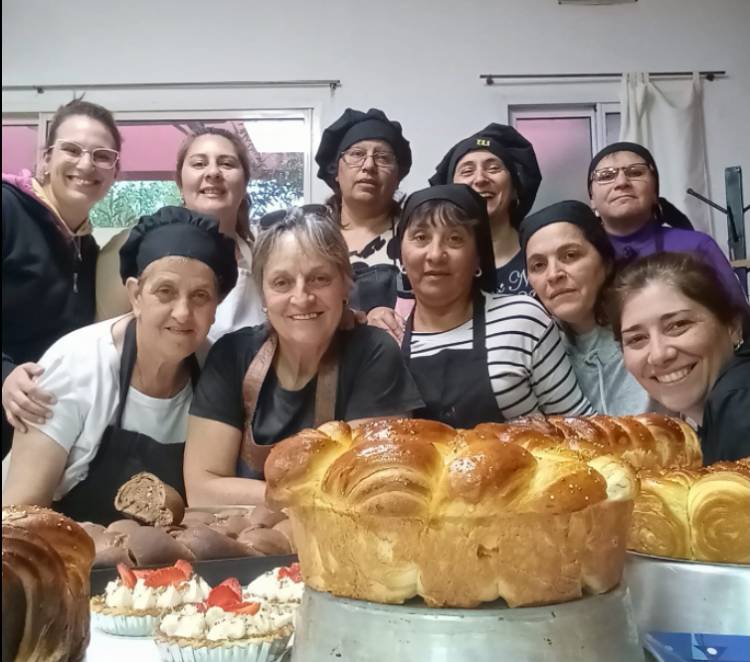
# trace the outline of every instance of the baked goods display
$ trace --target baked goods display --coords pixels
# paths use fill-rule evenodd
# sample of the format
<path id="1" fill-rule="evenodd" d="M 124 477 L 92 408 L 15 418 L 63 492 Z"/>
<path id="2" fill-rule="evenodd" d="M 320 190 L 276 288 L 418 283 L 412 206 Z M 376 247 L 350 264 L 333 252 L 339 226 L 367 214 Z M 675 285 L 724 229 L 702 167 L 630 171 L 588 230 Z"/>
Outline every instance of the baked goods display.
<path id="1" fill-rule="evenodd" d="M 94 541 L 96 552 L 95 567 L 115 566 L 120 563 L 134 567 L 174 563 L 181 559 L 189 561 L 255 556 L 286 555 L 295 553 L 291 537 L 291 526 L 284 514 L 272 511 L 262 506 L 258 506 L 251 510 L 246 508 L 232 508 L 220 509 L 215 512 L 187 511 L 178 525 L 162 526 L 153 526 L 126 519 L 115 521 L 106 527 L 89 522 L 80 524 Z"/>
<path id="2" fill-rule="evenodd" d="M 487 423 L 477 426 L 476 431 L 496 435 L 502 441 L 518 443 L 531 450 L 537 445 L 548 446 L 551 438 L 557 443 L 584 454 L 589 457 L 606 454 L 621 457 L 636 469 L 674 467 L 687 467 L 698 468 L 702 466 L 702 454 L 699 440 L 694 430 L 685 422 L 675 418 L 657 414 L 644 414 L 636 416 L 626 416 L 616 417 L 600 415 L 587 417 L 525 417 L 508 424 Z"/>
<path id="3" fill-rule="evenodd" d="M 157 476 L 148 472 L 141 472 L 136 474 L 128 481 L 121 486 L 116 494 L 114 505 L 116 510 L 142 523 L 162 526 L 177 525 L 182 521 L 185 511 L 185 504 L 180 494 L 176 489 L 160 480 Z"/>
<path id="4" fill-rule="evenodd" d="M 70 519 L 51 510 L 33 506 L 11 506 L 2 509 L 2 659 L 30 662 L 82 661 L 89 639 L 89 576 L 94 557 L 94 545 L 83 529 Z"/>
<path id="5" fill-rule="evenodd" d="M 243 599 L 243 592 L 238 579 L 230 578 L 213 588 L 203 603 L 181 606 L 161 616 L 154 635 L 162 659 L 169 662 L 186 662 L 200 659 L 206 662 L 228 662 L 232 660 L 253 660 L 257 662 L 271 662 L 278 659 L 285 651 L 293 630 L 294 609 L 284 604 Z"/>
<path id="6" fill-rule="evenodd" d="M 208 597 L 210 588 L 204 580 L 193 572 L 193 568 L 187 561 L 179 560 L 171 567 L 143 570 L 133 570 L 122 563 L 117 566 L 119 578 L 108 583 L 104 594 L 91 598 L 92 625 L 105 632 L 123 636 L 146 636 L 152 634 L 156 625 L 158 618 L 164 611 L 181 605 L 202 602 Z"/>
<path id="7" fill-rule="evenodd" d="M 511 606 L 556 603 L 578 598 L 585 592 L 599 593 L 613 588 L 620 580 L 625 552 L 625 544 L 637 483 L 628 464 L 614 455 L 586 458 L 536 431 L 544 447 L 527 449 L 515 443 L 499 443 L 498 431 L 490 429 L 459 431 L 438 422 L 409 419 L 389 419 L 370 422 L 354 430 L 342 422 L 327 423 L 316 430 L 306 430 L 275 445 L 266 463 L 267 498 L 272 508 L 288 508 L 306 585 L 338 595 L 386 603 L 401 603 L 419 594 L 431 606 L 471 607 L 502 597 Z"/>
<path id="8" fill-rule="evenodd" d="M 676 469 L 644 470 L 639 473 L 641 491 L 635 503 L 628 545 L 633 550 L 647 554 L 677 558 L 715 562 L 750 563 L 750 459 L 746 458 L 736 462 L 720 462 L 701 469 Z"/>

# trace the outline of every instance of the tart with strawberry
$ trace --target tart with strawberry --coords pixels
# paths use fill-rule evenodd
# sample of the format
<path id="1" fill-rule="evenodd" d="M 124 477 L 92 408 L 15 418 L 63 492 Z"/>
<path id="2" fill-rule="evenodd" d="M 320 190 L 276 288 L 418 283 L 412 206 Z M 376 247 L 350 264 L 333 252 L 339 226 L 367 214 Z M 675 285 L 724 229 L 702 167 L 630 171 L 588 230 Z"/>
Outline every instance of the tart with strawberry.
<path id="1" fill-rule="evenodd" d="M 92 625 L 108 633 L 130 636 L 147 636 L 153 633 L 159 617 L 163 612 L 180 605 L 203 602 L 209 594 L 211 588 L 202 578 L 194 573 L 191 565 L 187 561 L 179 560 L 173 566 L 154 569 L 132 569 L 123 564 L 118 564 L 117 569 L 120 578 L 107 584 L 104 595 L 96 596 L 91 600 Z"/>
<path id="2" fill-rule="evenodd" d="M 289 566 L 278 567 L 261 575 L 251 582 L 244 590 L 243 594 L 246 600 L 256 600 L 288 605 L 295 607 L 301 603 L 304 589 L 304 583 L 301 576 L 299 563 L 294 562 Z"/>
<path id="3" fill-rule="evenodd" d="M 241 586 L 237 579 L 231 577 L 212 589 L 204 603 L 185 605 L 174 609 L 161 617 L 154 636 L 162 659 L 166 662 L 237 662 L 241 661 L 273 662 L 283 655 L 293 631 L 292 616 L 290 611 L 276 604 L 243 600 Z"/>

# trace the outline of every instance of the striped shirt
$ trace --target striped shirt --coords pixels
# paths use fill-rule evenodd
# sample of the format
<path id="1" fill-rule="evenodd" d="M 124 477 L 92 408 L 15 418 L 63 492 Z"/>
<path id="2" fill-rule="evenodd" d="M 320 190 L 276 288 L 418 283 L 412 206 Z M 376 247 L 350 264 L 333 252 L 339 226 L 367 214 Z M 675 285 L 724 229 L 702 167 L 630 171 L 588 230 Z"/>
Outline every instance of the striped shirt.
<path id="1" fill-rule="evenodd" d="M 588 415 L 594 413 L 578 384 L 558 329 L 543 307 L 533 298 L 523 295 L 495 295 L 484 293 L 488 372 L 498 407 L 506 420 L 535 413 L 551 415 Z M 473 338 L 472 319 L 449 331 L 437 333 L 423 333 L 413 332 L 411 342 L 411 359 L 426 357 L 448 350 L 471 350 Z"/>

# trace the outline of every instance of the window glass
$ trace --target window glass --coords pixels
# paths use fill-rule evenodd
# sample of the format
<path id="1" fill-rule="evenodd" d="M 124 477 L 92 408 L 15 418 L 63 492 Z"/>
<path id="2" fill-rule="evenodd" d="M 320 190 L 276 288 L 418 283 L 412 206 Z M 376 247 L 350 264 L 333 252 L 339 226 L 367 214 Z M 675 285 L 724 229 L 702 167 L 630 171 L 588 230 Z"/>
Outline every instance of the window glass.
<path id="1" fill-rule="evenodd" d="M 37 124 L 21 124 L 15 123 L 2 125 L 2 173 L 18 174 L 24 169 L 34 172 L 37 160 Z"/>

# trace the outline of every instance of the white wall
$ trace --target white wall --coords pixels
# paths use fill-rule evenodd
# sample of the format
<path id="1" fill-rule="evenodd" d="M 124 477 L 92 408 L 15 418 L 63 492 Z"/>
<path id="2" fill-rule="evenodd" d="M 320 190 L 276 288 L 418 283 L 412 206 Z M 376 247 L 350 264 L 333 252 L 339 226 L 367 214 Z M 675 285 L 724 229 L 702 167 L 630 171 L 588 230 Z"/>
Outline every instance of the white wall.
<path id="1" fill-rule="evenodd" d="M 267 2 L 231 0 L 129 0 L 120 3 L 97 0 L 4 0 L 2 7 L 2 85 L 275 80 L 338 78 L 343 86 L 331 94 L 328 89 L 276 90 L 196 90 L 89 92 L 86 96 L 115 110 L 224 109 L 282 106 L 313 106 L 323 127 L 347 107 L 380 107 L 403 124 L 416 156 L 412 174 L 403 182 L 406 190 L 422 186 L 443 153 L 454 142 L 492 121 L 506 121 L 508 104 L 617 101 L 618 82 L 484 85 L 477 76 L 483 73 L 531 73 L 603 71 L 725 69 L 730 77 L 705 84 L 705 115 L 712 198 L 724 205 L 724 167 L 741 164 L 744 171 L 746 201 L 750 191 L 750 0 L 640 0 L 634 4 L 594 7 L 560 6 L 556 0 L 465 0 L 450 3 L 431 0 L 360 2 L 353 0 L 279 0 Z M 3 92 L 3 112 L 52 110 L 71 93 Z M 726 223 L 715 215 L 716 236 L 725 247 Z M 325 196 L 325 185 L 314 182 L 313 197 Z"/>

